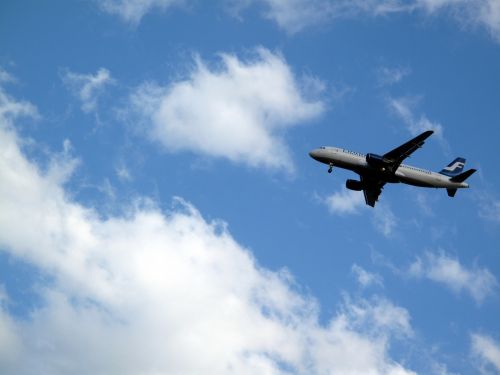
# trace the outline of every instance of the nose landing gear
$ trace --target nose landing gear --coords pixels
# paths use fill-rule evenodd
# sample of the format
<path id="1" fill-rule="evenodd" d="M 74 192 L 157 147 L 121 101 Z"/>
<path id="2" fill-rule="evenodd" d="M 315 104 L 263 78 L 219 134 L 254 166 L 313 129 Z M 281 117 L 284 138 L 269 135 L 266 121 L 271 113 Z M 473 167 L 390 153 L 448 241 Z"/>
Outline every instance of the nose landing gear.
<path id="1" fill-rule="evenodd" d="M 333 168 L 333 164 L 331 162 L 329 165 L 328 173 L 332 173 Z"/>

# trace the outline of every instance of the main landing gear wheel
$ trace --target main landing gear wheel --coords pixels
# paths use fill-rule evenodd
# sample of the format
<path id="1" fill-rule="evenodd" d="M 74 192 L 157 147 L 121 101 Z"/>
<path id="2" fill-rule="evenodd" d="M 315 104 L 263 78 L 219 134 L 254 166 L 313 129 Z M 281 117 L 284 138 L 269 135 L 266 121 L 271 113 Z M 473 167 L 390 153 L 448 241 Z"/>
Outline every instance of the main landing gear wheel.
<path id="1" fill-rule="evenodd" d="M 333 167 L 333 166 L 331 163 L 329 166 L 328 173 L 332 173 Z"/>

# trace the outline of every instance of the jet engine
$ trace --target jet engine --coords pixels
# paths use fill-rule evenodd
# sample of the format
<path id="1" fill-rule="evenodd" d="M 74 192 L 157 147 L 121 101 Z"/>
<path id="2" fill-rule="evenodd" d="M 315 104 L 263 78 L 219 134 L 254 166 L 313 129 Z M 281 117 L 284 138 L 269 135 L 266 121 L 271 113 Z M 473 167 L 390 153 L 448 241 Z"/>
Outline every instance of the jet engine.
<path id="1" fill-rule="evenodd" d="M 348 179 L 346 182 L 346 188 L 352 190 L 356 191 L 360 191 L 363 190 L 363 186 L 361 182 L 356 180 Z"/>
<path id="2" fill-rule="evenodd" d="M 385 159 L 381 156 L 376 154 L 370 153 L 369 152 L 366 156 L 366 162 L 372 167 L 378 169 L 384 169 L 387 165 L 387 163 Z"/>

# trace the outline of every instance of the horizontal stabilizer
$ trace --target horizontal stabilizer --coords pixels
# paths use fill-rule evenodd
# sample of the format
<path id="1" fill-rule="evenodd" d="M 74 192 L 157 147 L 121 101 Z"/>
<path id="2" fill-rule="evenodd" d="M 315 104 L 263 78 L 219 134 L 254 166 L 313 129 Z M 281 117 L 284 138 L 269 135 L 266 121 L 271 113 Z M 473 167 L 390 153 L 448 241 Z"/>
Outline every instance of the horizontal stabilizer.
<path id="1" fill-rule="evenodd" d="M 466 171 L 451 178 L 450 181 L 455 182 L 462 182 L 466 180 L 468 178 L 474 173 L 476 172 L 476 169 L 470 169 Z"/>
<path id="2" fill-rule="evenodd" d="M 447 191 L 448 196 L 450 197 L 454 197 L 457 191 L 457 188 L 448 188 Z"/>

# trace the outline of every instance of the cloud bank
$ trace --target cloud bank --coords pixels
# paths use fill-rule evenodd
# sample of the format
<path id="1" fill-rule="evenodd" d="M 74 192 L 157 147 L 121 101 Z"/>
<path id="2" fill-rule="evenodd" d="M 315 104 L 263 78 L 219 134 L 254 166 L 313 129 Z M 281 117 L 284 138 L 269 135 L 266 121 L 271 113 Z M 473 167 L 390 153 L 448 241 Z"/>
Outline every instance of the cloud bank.
<path id="1" fill-rule="evenodd" d="M 245 61 L 232 54 L 221 54 L 221 65 L 217 68 L 210 68 L 200 58 L 196 58 L 196 63 L 186 79 L 163 86 L 153 83 L 145 83 L 131 96 L 131 105 L 152 138 L 170 152 L 189 151 L 199 155 L 224 158 L 236 163 L 241 163 L 254 167 L 281 168 L 289 172 L 293 172 L 293 165 L 283 134 L 286 130 L 315 118 L 324 111 L 324 104 L 319 100 L 306 98 L 305 89 L 295 77 L 290 68 L 281 56 L 263 48 L 258 48 L 255 58 Z M 321 91 L 321 84 L 314 80 L 307 80 L 308 88 L 313 84 L 313 91 Z"/>
<path id="2" fill-rule="evenodd" d="M 76 164 L 67 151 L 55 158 L 45 173 L 26 157 L 19 146 L 22 141 L 14 130 L 15 120 L 21 114 L 32 116 L 34 107 L 5 96 L 0 108 L 0 249 L 16 259 L 28 263 L 46 276 L 32 289 L 42 301 L 23 318 L 15 315 L 9 310 L 9 283 L 0 289 L 0 372 L 4 374 L 200 374 L 384 374 L 401 375 L 414 373 L 389 357 L 388 349 L 394 338 L 407 340 L 412 337 L 409 312 L 383 298 L 345 300 L 335 315 L 324 325 L 319 323 L 319 307 L 315 299 L 301 293 L 288 271 L 271 271 L 259 265 L 250 253 L 232 237 L 224 222 L 207 222 L 193 206 L 179 198 L 169 212 L 164 212 L 145 198 L 128 207 L 122 207 L 122 215 L 103 218 L 100 213 L 73 200 L 63 186 Z"/>

